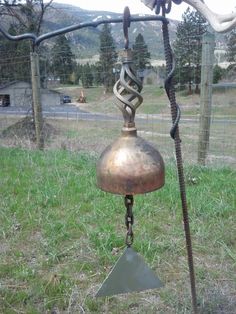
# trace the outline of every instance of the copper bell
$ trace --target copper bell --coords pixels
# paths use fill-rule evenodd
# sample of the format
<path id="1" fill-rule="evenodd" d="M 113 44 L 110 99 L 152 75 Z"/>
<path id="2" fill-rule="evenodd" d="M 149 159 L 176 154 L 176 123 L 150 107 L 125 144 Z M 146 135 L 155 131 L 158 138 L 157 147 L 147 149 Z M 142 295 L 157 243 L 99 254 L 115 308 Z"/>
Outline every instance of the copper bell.
<path id="1" fill-rule="evenodd" d="M 137 135 L 137 129 L 135 128 L 134 119 L 136 109 L 142 102 L 142 97 L 140 93 L 142 88 L 142 83 L 138 80 L 132 67 L 131 50 L 129 49 L 123 52 L 123 61 L 121 71 L 120 78 L 115 85 L 113 91 L 118 100 L 117 105 L 123 114 L 125 122 L 121 135 L 116 141 L 105 149 L 100 158 L 97 165 L 97 184 L 99 188 L 105 191 L 116 194 L 129 195 L 140 194 L 150 192 L 159 189 L 164 185 L 165 179 L 164 162 L 159 152 L 145 140 Z"/>

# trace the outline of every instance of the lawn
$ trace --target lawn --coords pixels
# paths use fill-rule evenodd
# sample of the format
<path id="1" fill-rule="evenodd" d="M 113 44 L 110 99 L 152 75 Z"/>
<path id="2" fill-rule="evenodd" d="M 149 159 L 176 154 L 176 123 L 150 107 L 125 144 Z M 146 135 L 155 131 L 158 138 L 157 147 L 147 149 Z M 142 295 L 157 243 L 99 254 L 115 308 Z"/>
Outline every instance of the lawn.
<path id="1" fill-rule="evenodd" d="M 101 87 L 96 87 L 84 89 L 81 87 L 75 86 L 63 87 L 63 86 L 57 89 L 57 91 L 72 96 L 72 101 L 76 103 L 79 97 L 81 90 L 83 90 L 87 100 L 87 104 L 81 104 L 77 103 L 78 106 L 84 110 L 91 112 L 114 113 L 119 113 L 118 109 L 115 105 L 115 97 L 112 93 L 104 94 L 104 89 Z M 137 109 L 137 114 L 169 114 L 169 103 L 164 89 L 155 85 L 144 85 L 142 92 L 143 100 L 143 104 Z M 235 98 L 236 92 L 234 89 L 228 90 L 223 88 L 221 91 L 213 90 L 212 101 L 212 117 L 218 116 L 236 118 L 236 102 Z M 177 100 L 180 105 L 183 116 L 190 115 L 197 116 L 200 112 L 200 95 L 196 94 L 188 95 L 185 90 L 181 92 L 177 92 Z"/>
<path id="2" fill-rule="evenodd" d="M 0 189 L 0 313 L 110 313 L 191 313 L 191 303 L 183 226 L 175 165 L 170 160 L 166 166 L 166 186 L 159 191 L 135 197 L 134 212 L 135 217 L 134 232 L 135 236 L 134 249 L 141 254 L 165 285 L 159 290 L 96 299 L 94 295 L 110 269 L 124 249 L 125 228 L 124 221 L 125 210 L 122 197 L 105 193 L 97 189 L 95 168 L 97 156 L 81 152 L 70 152 L 66 150 L 49 150 L 44 152 L 2 147 L 0 151 L 1 160 Z M 236 172 L 229 168 L 210 168 L 194 166 L 187 166 L 185 170 L 187 187 L 187 194 L 195 260 L 198 298 L 200 313 L 215 313 L 234 314 L 236 306 L 236 221 L 235 200 Z"/>

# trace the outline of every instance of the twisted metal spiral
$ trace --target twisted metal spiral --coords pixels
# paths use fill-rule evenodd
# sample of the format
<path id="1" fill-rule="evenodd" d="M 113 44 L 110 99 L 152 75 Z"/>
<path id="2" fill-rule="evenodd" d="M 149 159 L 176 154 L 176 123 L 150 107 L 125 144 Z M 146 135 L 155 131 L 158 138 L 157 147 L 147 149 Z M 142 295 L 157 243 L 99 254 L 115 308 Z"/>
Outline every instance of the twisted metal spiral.
<path id="1" fill-rule="evenodd" d="M 119 79 L 114 86 L 113 91 L 117 99 L 116 105 L 121 111 L 123 115 L 125 124 L 124 125 L 128 127 L 134 125 L 135 113 L 137 109 L 141 104 L 143 102 L 143 98 L 140 93 L 142 89 L 142 83 L 137 77 L 133 68 L 132 53 L 131 49 L 125 49 L 123 52 L 123 57 L 121 70 Z"/>

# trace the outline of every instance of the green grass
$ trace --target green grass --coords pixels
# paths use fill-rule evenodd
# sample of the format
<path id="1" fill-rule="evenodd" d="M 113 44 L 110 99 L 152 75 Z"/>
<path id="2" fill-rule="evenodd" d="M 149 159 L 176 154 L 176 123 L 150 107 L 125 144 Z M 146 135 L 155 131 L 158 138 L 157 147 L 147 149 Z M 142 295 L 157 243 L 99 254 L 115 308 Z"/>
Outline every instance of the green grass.
<path id="1" fill-rule="evenodd" d="M 0 180 L 0 284 L 0 313 L 48 313 L 53 310 L 64 313 L 191 313 L 191 303 L 181 209 L 175 166 L 171 163 L 167 165 L 166 182 L 164 189 L 148 194 L 136 196 L 134 208 L 135 222 L 134 228 L 135 238 L 134 247 L 146 260 L 165 284 L 165 288 L 158 290 L 115 297 L 95 299 L 94 295 L 109 270 L 123 250 L 125 233 L 124 219 L 125 211 L 122 197 L 105 193 L 96 188 L 95 162 L 96 158 L 84 153 L 72 153 L 65 150 L 49 151 L 42 152 L 8 148 L 0 148 L 1 163 Z M 199 306 L 202 313 L 233 313 L 236 306 L 235 290 L 236 276 L 235 272 L 236 262 L 236 229 L 235 196 L 236 174 L 234 170 L 226 168 L 203 168 L 189 165 L 186 169 L 187 190 L 195 259 Z M 113 253 L 113 248 L 118 248 L 118 255 Z"/>
<path id="2" fill-rule="evenodd" d="M 76 101 L 79 97 L 81 89 L 83 90 L 87 100 L 87 104 L 78 104 L 82 109 L 91 112 L 96 112 L 118 114 L 119 110 L 115 105 L 115 98 L 113 93 L 104 94 L 104 87 L 96 87 L 84 89 L 82 87 L 74 86 L 63 86 L 56 89 L 63 93 L 71 96 L 73 101 Z M 170 114 L 169 103 L 164 88 L 161 88 L 155 85 L 143 85 L 142 95 L 144 99 L 143 103 L 137 110 L 137 114 Z M 213 90 L 212 101 L 212 115 L 224 117 L 236 117 L 236 111 L 235 90 L 226 90 L 218 91 Z M 196 94 L 188 95 L 186 91 L 177 91 L 176 96 L 183 116 L 188 115 L 198 115 L 200 112 L 200 95 Z"/>
<path id="3" fill-rule="evenodd" d="M 122 119 L 118 121 L 84 121 L 79 119 L 72 120 L 68 119 L 47 119 L 48 123 L 56 129 L 51 137 L 47 139 L 45 143 L 46 149 L 65 149 L 73 151 L 82 151 L 91 153 L 98 155 L 113 141 L 119 136 L 123 124 Z M 209 150 L 207 158 L 207 164 L 216 166 L 224 164 L 235 168 L 235 140 L 236 124 L 229 118 L 223 119 L 213 119 L 210 130 L 210 141 Z M 143 115 L 143 119 L 138 119 L 136 124 L 140 136 L 151 142 L 161 153 L 167 159 L 173 159 L 173 140 L 170 138 L 169 131 L 171 127 L 171 117 L 167 115 L 157 121 L 153 115 Z M 180 120 L 180 134 L 182 141 L 182 149 L 185 162 L 190 163 L 197 163 L 199 132 L 199 122 L 197 117 L 188 117 L 189 120 Z M 0 137 L 0 141 L 2 146 L 12 147 L 33 148 L 36 144 L 28 141 L 28 137 L 24 138 L 16 133 L 14 136 Z M 15 124 L 21 117 L 3 116 L 0 119 L 0 132 Z"/>

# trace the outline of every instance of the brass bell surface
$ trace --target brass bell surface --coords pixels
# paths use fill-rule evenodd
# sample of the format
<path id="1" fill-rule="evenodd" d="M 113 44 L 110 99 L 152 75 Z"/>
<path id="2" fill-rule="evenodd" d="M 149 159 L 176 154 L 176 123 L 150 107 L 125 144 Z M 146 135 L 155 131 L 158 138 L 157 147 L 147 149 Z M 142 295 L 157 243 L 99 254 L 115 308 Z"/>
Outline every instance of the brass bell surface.
<path id="1" fill-rule="evenodd" d="M 143 98 L 141 94 L 142 86 L 142 82 L 139 80 L 133 67 L 132 54 L 131 49 L 127 48 L 122 52 L 122 65 L 119 79 L 115 84 L 113 90 L 116 100 L 116 104 L 123 114 L 124 120 L 124 125 L 121 136 L 112 144 L 105 149 L 100 158 L 97 165 L 97 183 L 98 187 L 105 191 L 110 192 L 115 194 L 128 195 L 140 194 L 150 192 L 161 188 L 164 184 L 164 162 L 159 152 L 145 140 L 138 136 L 134 121 L 136 109 L 142 104 Z"/>
<path id="2" fill-rule="evenodd" d="M 164 162 L 159 152 L 145 140 L 137 135 L 137 131 L 136 128 L 123 128 L 121 136 L 112 144 L 105 149 L 100 158 L 97 165 L 97 184 L 99 188 L 105 191 L 110 192 L 115 194 L 128 195 L 140 194 L 150 192 L 159 189 L 164 185 L 165 177 Z"/>

